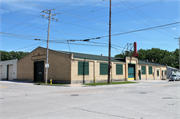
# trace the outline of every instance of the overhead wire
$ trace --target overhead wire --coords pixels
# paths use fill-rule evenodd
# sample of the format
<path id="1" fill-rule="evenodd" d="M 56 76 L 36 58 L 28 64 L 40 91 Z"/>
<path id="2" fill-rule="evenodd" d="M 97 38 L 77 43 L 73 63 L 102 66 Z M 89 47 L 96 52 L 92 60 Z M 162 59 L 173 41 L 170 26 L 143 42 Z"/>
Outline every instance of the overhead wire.
<path id="1" fill-rule="evenodd" d="M 94 20 L 91 19 L 96 19 L 102 17 L 107 16 L 110 14 L 106 14 L 101 16 L 90 18 L 82 18 L 81 16 L 69 14 L 68 13 L 64 13 L 66 14 L 74 17 L 85 19 L 84 20 L 76 21 L 71 23 L 75 23 L 85 21 L 87 20 L 92 21 L 99 23 L 107 24 L 108 26 L 108 24 L 109 23 L 105 22 Z M 155 2 L 148 4 L 143 5 L 141 6 L 136 7 L 138 8 L 143 7 L 157 3 L 161 2 L 163 0 L 156 2 Z M 118 11 L 119 12 L 114 12 L 111 14 L 116 14 L 121 12 L 123 11 Z M 124 11 L 126 11 L 133 10 L 131 9 L 133 8 L 125 10 Z M 63 24 L 62 25 L 58 25 L 58 26 L 62 26 Z M 63 20 L 65 19 L 61 19 L 59 20 Z M 112 24 L 112 26 L 116 26 L 114 25 Z M 65 25 L 65 24 L 64 23 L 64 25 Z M 53 27 L 53 26 L 52 25 L 52 27 Z"/>
<path id="2" fill-rule="evenodd" d="M 124 11 L 120 8 L 115 5 L 112 5 L 121 11 L 134 19 L 139 22 L 145 25 L 146 26 L 150 27 L 150 26 L 143 22 L 139 20 L 135 17 Z M 170 36 L 167 34 L 161 32 L 155 29 L 154 30 L 162 34 L 167 36 L 172 37 L 172 36 Z M 130 8 L 130 7 L 125 4 L 126 6 Z M 139 13 L 135 11 L 135 12 L 139 14 Z M 133 9 L 133 11 L 134 11 L 134 10 Z M 173 38 L 174 38 L 175 37 L 173 37 Z"/>
<path id="3" fill-rule="evenodd" d="M 153 27 L 146 28 L 137 30 L 129 31 L 120 33 L 112 34 L 111 36 L 121 35 L 131 33 L 142 31 L 153 29 L 166 26 L 177 24 L 179 24 L 180 22 L 175 22 L 173 23 L 167 24 Z M 93 40 L 100 39 L 105 37 L 109 37 L 109 35 L 104 35 L 106 36 L 96 37 L 88 39 L 89 40 Z M 156 42 L 155 41 L 155 43 L 156 43 Z M 161 43 L 161 45 L 162 45 L 162 44 Z"/>
<path id="4" fill-rule="evenodd" d="M 9 30 L 11 30 L 20 26 L 16 24 L 16 25 L 11 26 L 11 27 L 4 30 L 3 31 L 5 32 Z M 25 22 L 31 20 L 35 17 L 38 17 L 36 15 L 38 15 L 39 13 L 34 16 L 31 17 L 19 23 L 27 23 Z"/>
<path id="5" fill-rule="evenodd" d="M 48 29 L 44 28 L 43 28 L 31 25 L 24 24 L 15 22 L 2 19 L 0 19 L 0 20 L 12 23 L 14 23 L 18 24 L 32 27 L 46 30 Z M 54 30 L 50 30 L 52 31 L 66 34 L 77 36 L 83 37 L 87 37 L 88 36 L 79 35 L 65 32 L 61 31 Z"/>
<path id="6" fill-rule="evenodd" d="M 41 43 L 37 43 L 26 46 L 21 48 L 15 49 L 15 51 L 18 50 L 22 49 L 33 46 L 39 44 L 45 44 L 45 42 L 43 41 L 39 42 Z"/>
<path id="7" fill-rule="evenodd" d="M 156 21 L 143 12 L 130 3 L 128 0 L 125 0 L 126 2 L 127 3 L 123 2 L 123 4 L 129 3 L 127 4 L 131 5 L 134 9 L 135 7 L 135 10 L 139 11 L 142 15 L 143 13 L 143 17 L 144 17 L 148 20 L 154 24 L 158 25 L 162 25 Z M 165 30 L 174 34 L 175 34 L 175 33 L 168 29 L 164 28 Z M 118 0 L 120 1 L 122 0 Z M 122 3 L 122 2 L 121 1 L 121 3 Z M 177 35 L 177 34 L 176 33 L 176 35 Z"/>

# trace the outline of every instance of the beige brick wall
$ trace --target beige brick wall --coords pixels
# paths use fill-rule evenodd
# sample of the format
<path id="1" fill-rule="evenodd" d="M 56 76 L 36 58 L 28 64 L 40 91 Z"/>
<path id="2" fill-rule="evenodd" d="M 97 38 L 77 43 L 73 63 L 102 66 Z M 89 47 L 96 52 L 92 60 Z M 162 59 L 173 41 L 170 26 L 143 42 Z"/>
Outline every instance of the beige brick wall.
<path id="1" fill-rule="evenodd" d="M 94 80 L 94 69 L 93 71 L 94 65 L 93 67 L 94 63 L 94 62 L 90 60 L 84 60 L 87 62 L 89 62 L 89 75 L 84 75 L 84 78 L 83 77 L 83 75 L 78 75 L 78 61 L 84 61 L 83 59 L 75 59 L 71 61 L 71 77 L 72 83 L 83 83 L 83 79 L 84 81 L 85 82 L 93 82 Z"/>
<path id="2" fill-rule="evenodd" d="M 145 75 L 141 74 L 141 80 L 162 80 L 163 76 L 162 78 L 162 72 L 163 70 L 167 70 L 167 67 L 165 66 L 160 66 L 146 65 L 139 65 L 138 68 L 138 70 L 141 70 L 141 66 L 146 66 L 146 74 Z M 152 66 L 152 68 L 154 75 L 153 74 L 149 74 L 149 66 Z M 159 70 L 159 76 L 157 76 L 157 70 Z M 165 74 L 165 72 L 163 73 L 164 77 L 166 77 Z"/>
<path id="3" fill-rule="evenodd" d="M 125 72 L 126 74 L 125 69 L 126 71 L 125 65 L 126 67 L 125 63 L 113 62 L 112 63 L 112 71 L 111 69 L 112 75 L 112 79 L 115 81 L 120 81 L 125 80 Z M 122 64 L 123 66 L 123 74 L 121 75 L 116 75 L 116 64 Z"/>
<path id="4" fill-rule="evenodd" d="M 96 80 L 96 82 L 103 82 L 107 81 L 108 77 L 108 75 L 100 75 L 100 63 L 109 63 L 106 61 L 102 61 L 88 60 L 84 60 L 88 62 L 89 62 L 89 75 L 85 75 L 84 77 L 84 81 L 85 83 L 94 82 L 95 78 Z M 115 81 L 125 80 L 125 62 L 124 64 L 122 63 L 116 62 L 112 62 L 111 77 L 112 80 Z M 72 83 L 83 83 L 83 75 L 78 75 L 78 61 L 85 61 L 82 59 L 73 59 L 71 62 L 71 75 Z M 123 75 L 116 75 L 116 63 L 121 64 L 123 64 Z"/>
<path id="5" fill-rule="evenodd" d="M 70 74 L 71 68 L 71 59 L 69 55 L 59 53 L 55 51 L 49 50 L 49 62 L 48 79 L 52 79 L 55 81 L 59 81 L 70 82 L 71 78 Z M 45 64 L 46 62 L 46 49 L 39 47 L 26 56 L 17 62 L 18 67 L 17 65 L 17 79 L 20 80 L 25 80 L 34 81 L 34 61 L 44 61 Z M 45 78 L 45 67 L 44 69 L 44 80 Z"/>
<path id="6" fill-rule="evenodd" d="M 51 51 L 50 49 L 49 54 L 49 66 L 48 75 L 48 79 L 53 79 L 51 80 L 57 81 L 61 83 L 72 83 L 70 82 L 71 78 L 71 56 L 69 55 L 59 53 L 55 51 Z"/>

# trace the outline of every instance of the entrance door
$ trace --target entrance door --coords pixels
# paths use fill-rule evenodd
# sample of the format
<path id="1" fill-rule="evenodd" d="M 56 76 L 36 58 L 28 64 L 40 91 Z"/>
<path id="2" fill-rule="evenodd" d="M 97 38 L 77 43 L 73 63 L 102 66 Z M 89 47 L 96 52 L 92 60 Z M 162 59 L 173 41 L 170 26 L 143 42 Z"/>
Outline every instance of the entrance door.
<path id="1" fill-rule="evenodd" d="M 37 82 L 44 82 L 44 61 L 40 61 L 38 62 L 34 62 L 34 81 Z"/>
<path id="2" fill-rule="evenodd" d="M 8 65 L 8 80 L 13 80 L 13 65 Z"/>
<path id="3" fill-rule="evenodd" d="M 128 64 L 128 80 L 134 80 L 135 74 L 135 64 Z"/>

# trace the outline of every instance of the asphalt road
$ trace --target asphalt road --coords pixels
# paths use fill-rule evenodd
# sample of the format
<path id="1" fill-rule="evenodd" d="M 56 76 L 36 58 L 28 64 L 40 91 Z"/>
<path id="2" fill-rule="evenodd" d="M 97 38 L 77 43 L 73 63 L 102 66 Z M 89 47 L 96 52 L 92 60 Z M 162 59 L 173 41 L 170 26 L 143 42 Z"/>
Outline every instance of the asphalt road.
<path id="1" fill-rule="evenodd" d="M 49 86 L 35 85 L 31 83 L 10 82 L 6 81 L 0 81 L 0 119 L 180 119 L 180 81 L 175 82 L 159 81 L 142 81 L 138 83 L 134 84 L 126 84 L 106 86 L 80 87 L 76 87 L 80 85 L 71 85 L 71 87 L 59 86 Z"/>

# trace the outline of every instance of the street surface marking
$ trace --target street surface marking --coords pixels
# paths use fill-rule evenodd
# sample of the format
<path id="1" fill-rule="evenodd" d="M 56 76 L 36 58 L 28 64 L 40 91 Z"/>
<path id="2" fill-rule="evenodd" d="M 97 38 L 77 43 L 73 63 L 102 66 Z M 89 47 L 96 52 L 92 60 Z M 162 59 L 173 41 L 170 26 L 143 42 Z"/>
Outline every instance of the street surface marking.
<path id="1" fill-rule="evenodd" d="M 5 86 L 0 86 L 0 87 L 4 88 L 8 88 Z"/>
<path id="2" fill-rule="evenodd" d="M 175 85 L 180 84 L 180 83 L 175 83 L 173 84 L 169 84 L 157 85 L 153 87 L 165 86 L 170 85 Z"/>

